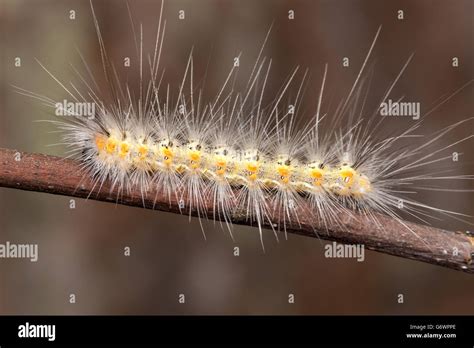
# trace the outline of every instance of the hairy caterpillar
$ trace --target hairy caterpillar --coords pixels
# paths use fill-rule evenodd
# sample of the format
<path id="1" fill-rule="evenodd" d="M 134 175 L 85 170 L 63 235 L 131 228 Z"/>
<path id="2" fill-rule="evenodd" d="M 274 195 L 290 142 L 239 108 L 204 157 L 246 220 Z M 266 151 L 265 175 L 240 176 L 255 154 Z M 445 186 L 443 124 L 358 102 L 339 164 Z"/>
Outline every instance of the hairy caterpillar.
<path id="1" fill-rule="evenodd" d="M 461 214 L 436 208 L 401 196 L 420 181 L 439 180 L 471 180 L 473 175 L 447 175 L 443 173 L 423 173 L 415 175 L 410 172 L 431 163 L 449 160 L 449 156 L 437 157 L 440 151 L 472 138 L 473 134 L 433 152 L 422 152 L 456 127 L 467 123 L 472 124 L 471 119 L 458 122 L 436 134 L 422 145 L 408 149 L 397 149 L 400 140 L 417 137 L 415 132 L 426 117 L 393 137 L 377 140 L 376 132 L 383 119 L 375 111 L 370 115 L 364 109 L 364 99 L 368 92 L 368 81 L 363 74 L 380 30 L 376 34 L 357 78 L 347 96 L 333 113 L 322 113 L 321 106 L 327 74 L 325 67 L 318 99 L 318 107 L 309 123 L 301 126 L 298 119 L 298 110 L 303 94 L 306 72 L 298 85 L 299 68 L 292 71 L 271 104 L 263 104 L 272 62 L 262 56 L 262 47 L 245 89 L 237 92 L 231 84 L 237 67 L 232 67 L 220 91 L 212 101 L 204 101 L 193 83 L 194 67 L 191 53 L 176 95 L 170 86 L 163 87 L 160 65 L 165 27 L 160 14 L 155 44 L 150 55 L 144 54 L 142 27 L 137 36 L 137 54 L 140 58 L 140 87 L 134 91 L 121 82 L 107 54 L 96 16 L 92 9 L 105 76 L 109 85 L 107 91 L 99 87 L 91 72 L 88 81 L 81 75 L 77 82 L 68 86 L 42 66 L 63 88 L 73 102 L 91 102 L 99 108 L 92 118 L 78 116 L 56 123 L 64 133 L 64 142 L 83 163 L 86 174 L 95 178 L 98 191 L 107 179 L 119 193 L 138 188 L 144 197 L 152 188 L 161 190 L 181 201 L 183 212 L 197 211 L 198 215 L 204 217 L 203 200 L 210 199 L 213 203 L 213 218 L 221 217 L 231 232 L 231 216 L 237 210 L 244 210 L 247 218 L 261 229 L 264 223 L 285 230 L 288 223 L 297 221 L 302 201 L 309 201 L 311 208 L 310 213 L 318 216 L 325 224 L 338 223 L 338 215 L 359 212 L 370 216 L 373 211 L 378 211 L 399 219 L 400 210 L 422 221 L 433 211 L 455 217 Z M 57 107 L 57 101 L 22 90 L 18 90 L 43 101 L 52 107 Z M 381 102 L 385 101 L 409 62 L 410 57 Z M 114 103 L 106 104 L 101 96 L 110 92 Z M 329 123 L 332 132 L 321 133 L 322 123 Z M 269 221 L 269 210 L 276 210 L 277 221 Z M 297 96 L 291 98 L 288 93 L 294 87 Z"/>

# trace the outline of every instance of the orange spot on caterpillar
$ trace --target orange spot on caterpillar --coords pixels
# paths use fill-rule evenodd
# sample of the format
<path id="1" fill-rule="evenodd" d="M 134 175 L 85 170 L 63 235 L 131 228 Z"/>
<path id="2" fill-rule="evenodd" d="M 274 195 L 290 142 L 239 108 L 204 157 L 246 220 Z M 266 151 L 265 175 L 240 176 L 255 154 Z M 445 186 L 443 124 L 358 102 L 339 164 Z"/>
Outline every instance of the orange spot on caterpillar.
<path id="1" fill-rule="evenodd" d="M 277 169 L 278 172 L 281 177 L 285 177 L 289 176 L 290 172 L 290 169 L 286 166 L 279 166 Z"/>
<path id="2" fill-rule="evenodd" d="M 138 155 L 141 160 L 145 159 L 148 153 L 148 146 L 142 144 L 138 146 Z"/>
<path id="3" fill-rule="evenodd" d="M 318 168 L 314 168 L 310 170 L 310 176 L 313 180 L 313 184 L 316 186 L 321 186 L 323 182 L 324 174 L 324 170 Z"/>
<path id="4" fill-rule="evenodd" d="M 116 150 L 117 146 L 117 142 L 116 140 L 112 138 L 108 138 L 106 142 L 106 144 L 105 149 L 108 154 L 113 154 Z"/>
<path id="5" fill-rule="evenodd" d="M 226 167 L 226 163 L 228 163 L 224 160 L 217 160 L 216 165 L 218 167 Z"/>
<path id="6" fill-rule="evenodd" d="M 321 170 L 317 169 L 312 169 L 314 170 L 311 170 L 310 174 L 313 179 L 321 179 L 323 176 L 323 172 Z"/>
<path id="7" fill-rule="evenodd" d="M 168 148 L 163 148 L 162 152 L 165 157 L 172 158 L 174 156 L 173 151 L 172 151 Z"/>
<path id="8" fill-rule="evenodd" d="M 246 168 L 249 172 L 255 173 L 258 169 L 258 165 L 255 163 L 247 163 Z"/>
<path id="9" fill-rule="evenodd" d="M 226 159 L 218 158 L 215 163 L 216 169 L 217 167 L 216 173 L 217 175 L 222 176 L 226 173 L 227 163 Z"/>
<path id="10" fill-rule="evenodd" d="M 195 162 L 200 161 L 201 157 L 201 155 L 199 151 L 192 151 L 191 153 L 190 151 L 189 157 L 191 161 Z"/>
<path id="11" fill-rule="evenodd" d="M 97 148 L 99 152 L 103 151 L 105 149 L 106 141 L 105 137 L 101 135 L 97 135 L 95 138 L 95 143 Z"/>
<path id="12" fill-rule="evenodd" d="M 130 149 L 130 145 L 126 142 L 121 142 L 119 148 L 119 155 L 121 158 L 125 158 L 128 153 L 129 153 Z"/>
<path id="13" fill-rule="evenodd" d="M 339 176 L 342 180 L 343 185 L 347 187 L 351 186 L 352 185 L 354 180 L 354 176 L 357 174 L 355 170 L 352 167 L 348 166 L 342 166 L 338 173 Z"/>

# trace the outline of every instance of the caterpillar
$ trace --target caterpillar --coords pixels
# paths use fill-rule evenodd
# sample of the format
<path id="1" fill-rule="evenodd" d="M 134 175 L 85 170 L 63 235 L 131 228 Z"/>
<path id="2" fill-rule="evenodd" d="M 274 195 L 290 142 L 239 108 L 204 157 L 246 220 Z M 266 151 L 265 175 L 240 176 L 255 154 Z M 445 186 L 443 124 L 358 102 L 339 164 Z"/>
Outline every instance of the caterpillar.
<path id="1" fill-rule="evenodd" d="M 263 57 L 263 50 L 272 30 L 267 33 L 244 90 L 237 90 L 233 84 L 238 67 L 234 63 L 214 100 L 205 101 L 195 85 L 193 54 L 192 49 L 174 98 L 171 84 L 164 86 L 160 61 L 163 50 L 166 22 L 163 18 L 162 2 L 154 45 L 149 53 L 144 52 L 143 27 L 138 28 L 132 23 L 139 63 L 140 86 L 134 90 L 120 80 L 116 68 L 109 58 L 94 8 L 91 1 L 92 17 L 98 40 L 100 56 L 107 88 L 101 88 L 84 60 L 88 78 L 78 74 L 78 80 L 67 85 L 38 60 L 39 65 L 54 79 L 74 103 L 91 103 L 96 107 L 92 117 L 84 117 L 76 111 L 66 111 L 68 117 L 52 121 L 63 133 L 63 142 L 69 149 L 68 155 L 80 159 L 86 176 L 94 178 L 97 191 L 109 180 L 119 200 L 122 193 L 138 190 L 143 197 L 156 190 L 164 192 L 170 201 L 177 199 L 183 212 L 196 213 L 199 218 L 209 218 L 203 206 L 206 200 L 213 201 L 212 218 L 222 220 L 232 236 L 232 215 L 243 210 L 247 219 L 259 229 L 263 248 L 262 227 L 269 224 L 278 238 L 277 231 L 286 230 L 288 224 L 298 222 L 301 211 L 317 216 L 324 226 L 339 222 L 341 214 L 365 214 L 378 223 L 373 213 L 378 212 L 396 218 L 403 227 L 402 213 L 424 223 L 435 213 L 463 220 L 467 215 L 435 207 L 404 196 L 415 193 L 419 182 L 459 181 L 472 180 L 474 175 L 450 175 L 448 170 L 441 170 L 437 173 L 422 171 L 430 164 L 450 161 L 451 157 L 437 155 L 473 138 L 472 134 L 433 151 L 429 148 L 456 128 L 468 125 L 472 128 L 473 117 L 459 121 L 427 137 L 416 133 L 430 112 L 396 135 L 381 139 L 376 136 L 384 120 L 379 109 L 367 113 L 364 106 L 370 89 L 370 78 L 366 72 L 373 49 L 382 30 L 378 28 L 357 77 L 347 95 L 333 112 L 323 112 L 322 104 L 329 67 L 325 65 L 317 98 L 317 108 L 307 123 L 298 118 L 308 73 L 298 67 L 291 71 L 270 103 L 264 103 L 273 60 Z M 53 109 L 64 108 L 63 104 L 44 95 L 16 87 L 18 93 L 38 99 Z M 387 102 L 391 92 L 412 59 L 411 54 L 379 103 Z M 421 139 L 426 141 L 408 148 L 399 147 L 404 140 Z M 112 103 L 105 102 L 104 94 L 109 94 Z M 429 186 L 420 189 L 443 189 Z M 470 85 L 470 81 L 453 94 Z M 327 124 L 326 131 L 322 131 L 322 124 Z M 461 192 L 473 192 L 462 188 Z M 276 222 L 269 216 L 277 216 Z"/>

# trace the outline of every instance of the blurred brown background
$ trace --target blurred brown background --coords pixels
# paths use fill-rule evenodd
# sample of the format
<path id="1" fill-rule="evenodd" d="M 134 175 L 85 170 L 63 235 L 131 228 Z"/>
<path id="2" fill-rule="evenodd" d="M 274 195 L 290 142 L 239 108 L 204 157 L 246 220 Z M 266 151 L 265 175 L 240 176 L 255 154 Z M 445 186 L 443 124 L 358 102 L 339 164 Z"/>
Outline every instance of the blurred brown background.
<path id="1" fill-rule="evenodd" d="M 195 221 L 189 223 L 186 217 L 91 201 L 76 200 L 76 210 L 69 209 L 69 198 L 0 188 L 0 242 L 39 243 L 39 262 L 0 259 L 0 314 L 402 314 L 474 314 L 474 276 L 368 251 L 365 262 L 324 258 L 324 241 L 291 235 L 277 244 L 271 231 L 264 231 L 265 255 L 262 251 L 256 228 L 235 227 L 234 237 L 241 253 L 239 257 L 232 256 L 234 244 L 226 231 L 211 222 L 204 222 L 207 238 L 205 242 Z M 264 55 L 273 59 L 269 95 L 276 92 L 294 67 L 309 68 L 311 76 L 302 109 L 306 116 L 314 111 L 325 62 L 330 63 L 324 109 L 336 105 L 349 91 L 379 25 L 384 25 L 371 60 L 374 75 L 369 101 L 373 107 L 413 51 L 415 57 L 392 94 L 394 100 L 404 95 L 407 101 L 421 101 L 422 113 L 473 78 L 473 1 L 403 1 L 311 1 L 189 0 L 185 1 L 165 1 L 164 14 L 167 24 L 162 65 L 166 68 L 165 80 L 177 90 L 190 50 L 194 45 L 195 77 L 202 77 L 210 63 L 204 98 L 210 100 L 225 79 L 233 57 L 243 52 L 239 84 L 244 86 L 269 26 L 274 24 Z M 0 0 L 1 26 L 0 146 L 25 151 L 64 155 L 64 148 L 47 146 L 60 141 L 51 124 L 34 122 L 54 117 L 49 110 L 33 100 L 14 93 L 13 84 L 61 100 L 66 96 L 33 59 L 38 59 L 63 81 L 75 81 L 70 65 L 81 66 L 78 48 L 97 75 L 101 74 L 100 57 L 88 1 L 39 0 L 35 1 Z M 93 1 L 109 57 L 120 64 L 124 56 L 134 57 L 134 44 L 125 1 Z M 425 124 L 422 132 L 429 134 L 445 126 L 473 115 L 473 89 L 470 85 L 437 109 Z M 160 6 L 159 1 L 129 1 L 135 24 L 143 23 L 146 47 L 153 44 Z M 419 200 L 450 210 L 474 214 L 473 193 L 430 193 L 417 196 Z M 471 140 L 454 148 L 465 154 L 456 165 L 456 174 L 474 172 Z M 454 132 L 437 146 L 446 145 L 473 132 L 472 123 Z M 442 218 L 435 226 L 457 230 L 469 228 L 465 223 Z M 383 127 L 392 132 L 408 127 L 410 120 L 398 119 Z M 122 78 L 136 84 L 136 69 L 122 70 Z M 340 59 L 350 57 L 352 66 L 343 69 Z M 452 56 L 459 57 L 460 66 L 454 70 L 451 66 Z M 178 293 L 186 294 L 186 304 L 177 304 Z M 22 67 L 14 68 L 14 57 L 22 57 Z M 177 20 L 180 9 L 186 10 L 186 20 Z M 131 257 L 122 256 L 125 246 L 131 246 Z M 70 292 L 77 296 L 76 304 L 68 304 Z M 288 304 L 288 293 L 295 293 L 295 304 Z M 405 20 L 397 20 L 398 9 L 404 10 Z M 288 21 L 288 10 L 295 10 L 295 20 Z M 398 293 L 404 294 L 405 304 L 397 304 Z M 70 9 L 76 10 L 76 20 L 68 19 Z M 472 188 L 471 182 L 462 188 Z"/>

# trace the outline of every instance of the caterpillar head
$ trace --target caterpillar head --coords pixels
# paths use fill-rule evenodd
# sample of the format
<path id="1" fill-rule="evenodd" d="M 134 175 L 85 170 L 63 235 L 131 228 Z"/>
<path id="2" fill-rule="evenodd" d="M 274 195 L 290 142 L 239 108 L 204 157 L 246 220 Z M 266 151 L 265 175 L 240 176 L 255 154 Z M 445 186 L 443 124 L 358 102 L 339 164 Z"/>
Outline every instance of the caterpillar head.
<path id="1" fill-rule="evenodd" d="M 351 166 L 346 163 L 342 163 L 342 165 L 334 172 L 335 181 L 332 186 L 332 190 L 337 194 L 343 196 L 351 196 L 357 198 L 361 198 L 366 194 L 372 191 L 372 187 L 369 178 L 365 175 L 360 173 L 355 169 Z"/>
<path id="2" fill-rule="evenodd" d="M 370 180 L 366 175 L 362 174 L 360 174 L 357 179 L 357 181 L 355 185 L 354 186 L 352 194 L 357 198 L 361 198 L 372 191 L 372 185 Z"/>

